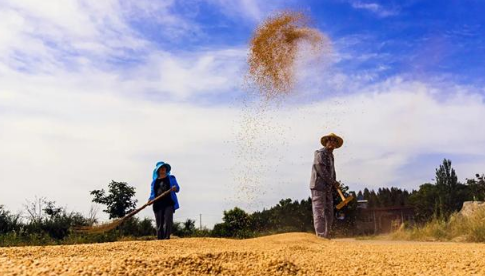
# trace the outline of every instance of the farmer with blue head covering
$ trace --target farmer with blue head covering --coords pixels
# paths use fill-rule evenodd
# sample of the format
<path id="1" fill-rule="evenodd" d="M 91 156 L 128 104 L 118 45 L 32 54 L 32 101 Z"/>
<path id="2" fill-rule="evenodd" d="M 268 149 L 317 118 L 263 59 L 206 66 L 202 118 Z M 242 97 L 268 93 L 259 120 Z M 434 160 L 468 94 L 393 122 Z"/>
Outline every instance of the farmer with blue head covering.
<path id="1" fill-rule="evenodd" d="M 170 194 L 162 197 L 153 203 L 153 210 L 155 215 L 157 235 L 157 239 L 169 239 L 172 230 L 173 222 L 173 214 L 179 207 L 178 201 L 176 193 L 178 193 L 180 189 L 175 176 L 171 175 L 171 167 L 168 163 L 162 162 L 158 162 L 153 172 L 151 187 L 151 191 L 149 200 L 152 200 L 163 193 L 170 190 Z"/>

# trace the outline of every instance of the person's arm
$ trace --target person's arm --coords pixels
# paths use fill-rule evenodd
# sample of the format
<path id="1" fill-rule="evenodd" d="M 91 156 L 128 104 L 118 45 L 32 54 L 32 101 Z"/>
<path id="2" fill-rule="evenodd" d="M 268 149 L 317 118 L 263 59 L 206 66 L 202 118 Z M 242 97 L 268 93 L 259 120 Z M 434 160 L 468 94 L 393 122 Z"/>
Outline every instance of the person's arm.
<path id="1" fill-rule="evenodd" d="M 332 177 L 331 179 L 330 174 L 326 168 L 327 166 L 328 159 L 321 151 L 317 151 L 315 154 L 314 167 L 318 175 L 319 176 L 327 183 L 335 185 L 336 181 Z"/>
<path id="2" fill-rule="evenodd" d="M 176 192 L 177 194 L 180 190 L 180 188 L 177 181 L 175 176 L 171 176 L 172 186 L 173 184 L 172 189 L 172 191 Z"/>
<path id="3" fill-rule="evenodd" d="M 150 194 L 149 201 L 154 199 L 155 197 L 154 181 L 154 179 L 151 184 L 151 190 Z"/>
<path id="4" fill-rule="evenodd" d="M 340 189 L 340 182 L 337 181 L 336 173 L 335 168 L 335 166 L 333 166 L 333 176 L 334 184 L 335 188 L 336 188 Z M 332 162 L 333 164 L 335 163 L 333 162 Z"/>

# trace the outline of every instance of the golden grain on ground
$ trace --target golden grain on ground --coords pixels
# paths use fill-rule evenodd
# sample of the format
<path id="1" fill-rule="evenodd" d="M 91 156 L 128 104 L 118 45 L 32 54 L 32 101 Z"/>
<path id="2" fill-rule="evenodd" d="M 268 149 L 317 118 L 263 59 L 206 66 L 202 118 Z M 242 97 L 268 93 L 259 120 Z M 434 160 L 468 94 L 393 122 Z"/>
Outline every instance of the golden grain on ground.
<path id="1" fill-rule="evenodd" d="M 328 48 L 329 42 L 325 35 L 315 29 L 308 27 L 309 20 L 303 13 L 287 11 L 282 12 L 270 17 L 257 28 L 250 42 L 250 50 L 248 60 L 249 67 L 248 78 L 250 82 L 256 85 L 256 88 L 266 100 L 274 98 L 287 93 L 292 90 L 295 80 L 295 62 L 298 56 L 298 51 L 302 43 L 307 43 L 310 47 L 310 51 L 318 56 L 323 53 L 323 50 Z"/>
<path id="2" fill-rule="evenodd" d="M 290 233 L 247 240 L 239 240 L 204 238 L 175 239 L 163 241 L 140 241 L 61 246 L 0 248 L 0 275 L 485 275 L 485 244 L 401 242 L 385 241 L 324 240 L 307 233 Z"/>

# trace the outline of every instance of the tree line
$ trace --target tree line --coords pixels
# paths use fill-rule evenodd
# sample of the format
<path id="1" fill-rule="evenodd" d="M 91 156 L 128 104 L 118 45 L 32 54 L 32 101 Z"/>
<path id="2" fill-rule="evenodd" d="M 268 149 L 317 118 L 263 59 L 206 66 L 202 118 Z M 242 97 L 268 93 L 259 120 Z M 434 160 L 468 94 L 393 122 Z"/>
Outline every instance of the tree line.
<path id="1" fill-rule="evenodd" d="M 459 211 L 462 207 L 465 201 L 485 201 L 485 175 L 476 174 L 474 178 L 466 179 L 466 183 L 460 183 L 455 170 L 452 166 L 451 160 L 444 159 L 442 164 L 436 169 L 434 183 L 424 183 L 416 190 L 409 192 L 407 190 L 393 187 L 391 188 L 380 188 L 376 191 L 367 189 L 358 192 L 358 198 L 366 200 L 369 208 L 390 207 L 404 206 L 413 208 L 417 222 L 422 223 L 428 222 L 433 219 L 442 219 L 447 220 L 452 213 Z"/>

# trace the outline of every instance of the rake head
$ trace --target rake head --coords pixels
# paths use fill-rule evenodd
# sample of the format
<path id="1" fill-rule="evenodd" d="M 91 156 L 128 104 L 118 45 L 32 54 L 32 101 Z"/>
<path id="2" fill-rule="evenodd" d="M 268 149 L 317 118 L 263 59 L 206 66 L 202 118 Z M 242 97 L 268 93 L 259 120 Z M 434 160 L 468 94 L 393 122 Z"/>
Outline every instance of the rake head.
<path id="1" fill-rule="evenodd" d="M 349 196 L 344 200 L 341 202 L 336 206 L 337 210 L 339 210 L 344 207 L 351 201 L 355 198 L 354 197 L 350 195 L 351 196 Z"/>
<path id="2" fill-rule="evenodd" d="M 77 233 L 93 234 L 106 232 L 111 230 L 115 228 L 121 224 L 124 220 L 122 219 L 117 219 L 111 222 L 93 226 L 83 226 L 74 228 L 73 231 Z"/>

